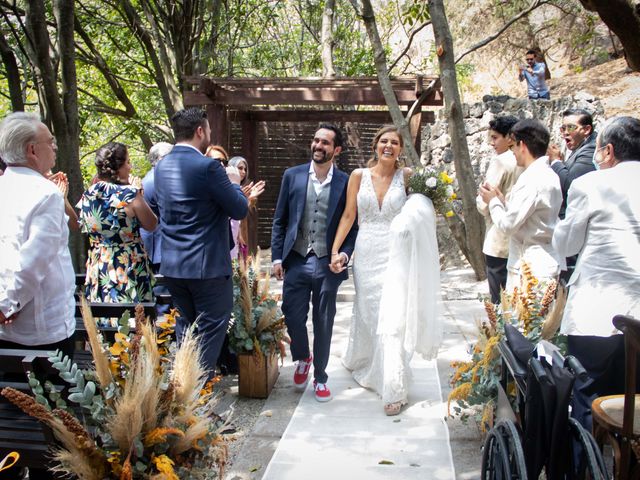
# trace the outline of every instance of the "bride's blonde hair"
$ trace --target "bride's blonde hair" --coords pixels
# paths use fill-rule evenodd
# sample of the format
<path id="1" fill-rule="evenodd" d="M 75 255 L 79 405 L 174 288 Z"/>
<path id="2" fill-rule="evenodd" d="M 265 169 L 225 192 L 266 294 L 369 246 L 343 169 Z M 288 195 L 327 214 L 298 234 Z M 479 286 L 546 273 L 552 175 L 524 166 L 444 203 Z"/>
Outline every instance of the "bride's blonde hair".
<path id="1" fill-rule="evenodd" d="M 392 132 L 397 134 L 399 138 L 401 149 L 405 148 L 403 138 L 400 132 L 399 128 L 394 125 L 384 125 L 379 129 L 374 138 L 371 145 L 372 151 L 372 156 L 367 163 L 367 167 L 371 168 L 377 164 L 378 160 L 377 156 L 376 149 L 377 144 L 382 136 L 387 133 Z M 396 169 L 400 169 L 404 166 L 404 162 L 398 158 L 395 165 Z"/>

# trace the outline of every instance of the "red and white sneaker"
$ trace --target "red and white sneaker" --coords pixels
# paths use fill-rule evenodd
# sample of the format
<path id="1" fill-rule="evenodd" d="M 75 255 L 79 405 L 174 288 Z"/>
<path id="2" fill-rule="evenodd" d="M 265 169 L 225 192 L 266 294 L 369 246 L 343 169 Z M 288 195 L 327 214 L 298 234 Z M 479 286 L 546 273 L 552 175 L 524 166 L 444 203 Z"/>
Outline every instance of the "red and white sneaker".
<path id="1" fill-rule="evenodd" d="M 320 402 L 327 402 L 332 399 L 331 393 L 326 383 L 319 383 L 314 380 L 315 399 Z"/>
<path id="2" fill-rule="evenodd" d="M 307 358 L 309 359 L 303 360 L 298 360 L 297 364 L 293 379 L 295 388 L 301 391 L 305 389 L 308 381 L 309 371 L 312 364 L 312 357 Z"/>

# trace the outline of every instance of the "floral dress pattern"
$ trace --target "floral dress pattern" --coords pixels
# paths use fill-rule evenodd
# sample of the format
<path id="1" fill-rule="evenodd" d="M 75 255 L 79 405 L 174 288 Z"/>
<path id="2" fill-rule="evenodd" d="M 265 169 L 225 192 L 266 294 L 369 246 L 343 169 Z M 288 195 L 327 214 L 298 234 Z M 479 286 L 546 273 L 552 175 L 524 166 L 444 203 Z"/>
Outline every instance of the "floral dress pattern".
<path id="1" fill-rule="evenodd" d="M 152 289 L 154 281 L 147 255 L 143 247 L 140 232 L 140 225 L 137 218 L 127 216 L 124 207 L 135 199 L 138 188 L 99 181 L 86 190 L 76 207 L 80 210 L 79 220 L 81 231 L 88 234 L 90 243 L 86 267 L 86 297 L 92 302 L 121 303 L 130 303 L 152 301 Z"/>

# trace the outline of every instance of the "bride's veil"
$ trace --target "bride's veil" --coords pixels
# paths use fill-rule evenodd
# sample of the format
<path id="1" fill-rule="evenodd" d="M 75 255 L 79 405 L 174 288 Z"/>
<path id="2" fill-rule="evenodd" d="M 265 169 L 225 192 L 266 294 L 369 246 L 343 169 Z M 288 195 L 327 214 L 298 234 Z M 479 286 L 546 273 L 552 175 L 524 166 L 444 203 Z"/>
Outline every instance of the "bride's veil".
<path id="1" fill-rule="evenodd" d="M 428 359 L 435 358 L 442 339 L 442 321 L 439 315 L 440 293 L 440 274 L 439 255 L 436 234 L 436 214 L 431 200 L 420 194 L 414 194 L 409 196 L 402 210 L 393 220 L 390 227 L 389 259 L 381 298 L 377 333 L 384 335 L 400 335 L 405 351 L 409 353 L 417 352 Z"/>

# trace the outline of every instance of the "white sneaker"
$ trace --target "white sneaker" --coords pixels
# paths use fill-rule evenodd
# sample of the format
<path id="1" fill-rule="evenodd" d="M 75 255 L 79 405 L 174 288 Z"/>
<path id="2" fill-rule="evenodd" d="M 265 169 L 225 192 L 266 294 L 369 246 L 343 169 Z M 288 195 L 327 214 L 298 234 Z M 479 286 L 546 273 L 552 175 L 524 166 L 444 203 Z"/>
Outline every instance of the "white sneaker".
<path id="1" fill-rule="evenodd" d="M 330 391 L 326 383 L 317 383 L 315 380 L 314 383 L 315 399 L 320 402 L 327 402 L 331 400 L 332 396 Z"/>

